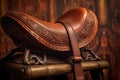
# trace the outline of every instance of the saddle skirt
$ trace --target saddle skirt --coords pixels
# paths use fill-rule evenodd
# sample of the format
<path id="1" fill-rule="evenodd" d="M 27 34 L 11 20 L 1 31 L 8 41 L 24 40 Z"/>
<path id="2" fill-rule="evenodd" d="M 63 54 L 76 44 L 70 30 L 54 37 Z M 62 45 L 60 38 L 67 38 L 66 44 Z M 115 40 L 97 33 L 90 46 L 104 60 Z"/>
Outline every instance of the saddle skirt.
<path id="1" fill-rule="evenodd" d="M 91 42 L 94 38 L 97 32 L 98 26 L 98 22 L 95 14 L 91 10 L 84 8 L 81 7 L 79 8 L 72 9 L 63 14 L 55 23 L 48 22 L 34 17 L 25 13 L 21 12 L 10 12 L 5 15 L 1 20 L 1 23 L 4 30 L 13 40 L 16 45 L 19 46 L 19 44 L 25 47 L 32 48 L 37 48 L 41 49 L 44 48 L 57 51 L 68 51 L 70 50 L 69 43 L 69 39 L 65 28 L 63 24 L 60 23 L 60 21 L 63 21 L 69 23 L 70 27 L 71 25 L 75 33 L 76 37 L 78 41 L 78 44 L 79 48 L 80 48 L 86 45 Z"/>

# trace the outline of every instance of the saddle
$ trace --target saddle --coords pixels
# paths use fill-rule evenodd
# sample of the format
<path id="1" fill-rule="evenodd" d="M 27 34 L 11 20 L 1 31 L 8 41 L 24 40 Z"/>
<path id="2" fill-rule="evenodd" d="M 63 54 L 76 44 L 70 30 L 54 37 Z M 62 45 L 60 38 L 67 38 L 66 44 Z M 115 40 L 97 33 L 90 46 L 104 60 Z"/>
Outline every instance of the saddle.
<path id="1" fill-rule="evenodd" d="M 22 46 L 31 47 L 36 47 L 40 49 L 43 49 L 43 47 L 47 49 L 50 49 L 58 51 L 68 51 L 70 50 L 69 43 L 69 39 L 65 28 L 63 24 L 60 23 L 60 21 L 63 21 L 69 23 L 73 29 L 76 37 L 78 41 L 78 44 L 79 48 L 80 48 L 86 45 L 92 41 L 95 36 L 97 32 L 98 24 L 97 19 L 95 15 L 92 11 L 85 8 L 76 8 L 78 9 L 73 9 L 69 11 L 64 14 L 54 23 L 47 22 L 29 15 L 22 12 L 12 12 L 7 14 L 3 17 L 1 21 L 2 25 L 3 28 L 6 33 L 12 38 L 16 45 L 17 43 L 22 44 Z"/>
<path id="2" fill-rule="evenodd" d="M 74 73 L 74 79 L 77 80 L 84 80 L 83 70 L 82 67 L 81 63 L 82 59 L 80 49 L 92 41 L 95 36 L 97 32 L 98 24 L 96 16 L 92 11 L 85 8 L 79 7 L 81 8 L 72 9 L 62 15 L 55 23 L 51 23 L 34 17 L 22 12 L 10 12 L 5 15 L 1 20 L 2 26 L 4 30 L 13 40 L 15 44 L 19 47 L 24 47 L 28 49 L 36 49 L 40 51 L 44 51 L 49 54 L 52 50 L 52 53 L 61 53 L 59 54 L 66 53 L 64 56 L 70 54 L 68 53 L 73 53 L 68 56 L 71 57 L 73 63 Z M 30 52 L 29 51 L 25 53 L 27 54 L 26 55 Z"/>

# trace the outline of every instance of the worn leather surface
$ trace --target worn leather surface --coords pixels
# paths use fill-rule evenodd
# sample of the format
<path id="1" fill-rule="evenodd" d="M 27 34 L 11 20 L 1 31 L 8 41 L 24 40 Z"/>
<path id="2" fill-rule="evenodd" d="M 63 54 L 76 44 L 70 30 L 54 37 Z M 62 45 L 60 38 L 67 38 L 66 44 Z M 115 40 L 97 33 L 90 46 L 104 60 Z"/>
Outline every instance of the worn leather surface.
<path id="1" fill-rule="evenodd" d="M 68 38 L 66 31 L 64 27 L 61 23 L 57 23 L 57 20 L 55 23 L 51 23 L 34 17 L 22 12 L 10 12 L 4 16 L 1 20 L 2 26 L 4 30 L 13 40 L 17 46 L 21 46 L 21 45 L 25 47 L 31 48 L 47 49 L 59 51 L 66 51 L 70 50 Z M 61 16 L 58 20 L 61 20 L 69 22 L 72 26 L 75 32 L 75 34 L 77 37 L 79 48 L 80 48 L 86 45 L 92 41 L 95 36 L 97 32 L 98 24 L 96 16 L 92 11 L 85 8 L 80 7 L 80 8 L 73 9 L 67 12 Z"/>

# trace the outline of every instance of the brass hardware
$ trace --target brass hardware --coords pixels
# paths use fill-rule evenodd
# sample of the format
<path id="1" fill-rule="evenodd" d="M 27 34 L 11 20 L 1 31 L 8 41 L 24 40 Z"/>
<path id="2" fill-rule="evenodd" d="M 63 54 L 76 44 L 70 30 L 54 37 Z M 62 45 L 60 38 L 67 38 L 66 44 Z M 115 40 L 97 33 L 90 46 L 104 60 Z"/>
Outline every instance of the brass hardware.
<path id="1" fill-rule="evenodd" d="M 10 62 L 4 62 L 0 63 L 0 64 L 3 69 L 7 69 L 7 70 L 15 73 L 18 74 L 18 73 L 22 75 L 20 76 L 26 79 L 30 78 L 29 79 L 41 77 L 50 76 L 58 75 L 62 74 L 71 73 L 72 71 L 72 66 L 69 64 L 57 64 L 41 65 L 30 65 L 32 66 L 26 65 L 18 64 Z M 108 68 L 109 67 L 109 63 L 106 61 L 86 61 L 88 62 L 83 62 L 81 63 L 84 71 L 93 70 Z"/>

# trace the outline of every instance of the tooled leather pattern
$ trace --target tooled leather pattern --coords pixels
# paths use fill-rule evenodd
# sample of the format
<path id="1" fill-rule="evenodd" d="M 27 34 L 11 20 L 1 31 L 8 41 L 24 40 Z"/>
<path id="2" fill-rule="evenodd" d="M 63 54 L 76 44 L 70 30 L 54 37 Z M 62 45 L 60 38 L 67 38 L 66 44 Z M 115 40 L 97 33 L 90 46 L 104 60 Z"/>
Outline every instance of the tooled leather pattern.
<path id="1" fill-rule="evenodd" d="M 54 46 L 54 45 L 58 46 L 67 46 L 65 47 L 63 47 L 63 49 L 66 48 L 68 51 L 69 47 L 67 34 L 64 34 L 60 33 L 62 34 L 55 33 L 51 31 L 50 31 L 43 27 L 44 25 L 45 24 L 41 25 L 38 23 L 34 21 L 28 17 L 25 16 L 27 15 L 21 14 L 17 13 L 19 14 L 9 14 L 17 18 L 23 22 L 26 23 L 24 24 L 28 26 L 26 27 L 28 27 L 32 30 L 43 39 L 48 43 L 45 45 L 49 44 L 53 45 Z M 84 28 L 80 31 L 76 33 L 75 32 L 76 36 L 77 36 L 79 48 L 85 46 L 83 45 L 84 46 L 79 45 L 80 44 L 81 44 L 82 40 L 83 42 L 84 40 L 90 38 L 88 37 L 92 35 L 89 33 L 92 33 L 92 29 L 90 29 L 95 27 L 91 27 L 95 24 L 94 18 L 91 12 L 89 10 L 88 12 L 85 23 L 84 24 Z M 48 47 L 54 48 L 58 49 L 56 48 L 60 48 L 60 47 L 53 47 L 48 45 Z M 62 49 L 62 47 L 61 48 Z"/>

